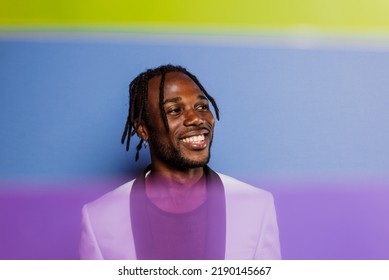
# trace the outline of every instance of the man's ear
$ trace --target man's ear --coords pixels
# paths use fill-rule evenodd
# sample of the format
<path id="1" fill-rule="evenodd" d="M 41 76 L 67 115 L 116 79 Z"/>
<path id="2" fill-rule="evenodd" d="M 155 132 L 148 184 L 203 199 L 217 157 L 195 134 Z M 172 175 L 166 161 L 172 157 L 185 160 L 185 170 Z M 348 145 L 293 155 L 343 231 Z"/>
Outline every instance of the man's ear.
<path id="1" fill-rule="evenodd" d="M 148 141 L 149 137 L 148 131 L 146 125 L 145 127 L 145 123 L 142 121 L 141 121 L 137 129 L 137 135 L 145 141 Z"/>

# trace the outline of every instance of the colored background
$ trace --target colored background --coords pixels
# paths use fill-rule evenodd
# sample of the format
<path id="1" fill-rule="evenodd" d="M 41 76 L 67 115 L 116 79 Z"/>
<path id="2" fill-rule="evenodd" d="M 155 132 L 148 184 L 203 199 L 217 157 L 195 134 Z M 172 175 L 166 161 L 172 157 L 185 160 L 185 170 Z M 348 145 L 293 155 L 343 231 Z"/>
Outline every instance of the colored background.
<path id="1" fill-rule="evenodd" d="M 0 23 L 14 27 L 18 25 L 44 25 L 39 27 L 51 28 L 55 25 L 63 25 L 64 29 L 85 27 L 96 28 L 96 24 L 117 29 L 119 25 L 126 29 L 130 28 L 139 29 L 139 24 L 152 29 L 157 27 L 160 31 L 168 26 L 170 31 L 175 28 L 188 32 L 187 27 L 192 27 L 204 34 L 206 28 L 214 27 L 223 29 L 229 33 L 237 28 L 242 32 L 246 32 L 252 29 L 267 29 L 279 28 L 283 29 L 295 26 L 305 26 L 316 29 L 330 29 L 334 31 L 344 30 L 360 32 L 377 30 L 388 31 L 389 21 L 387 14 L 389 3 L 384 0 L 356 1 L 346 0 L 295 0 L 289 1 L 275 0 L 205 1 L 207 0 L 189 1 L 166 0 L 162 2 L 153 0 L 145 2 L 116 0 L 108 2 L 87 0 L 81 1 L 74 0 L 53 2 L 45 0 L 36 1 L 28 0 L 2 1 L 0 5 Z"/>
<path id="2" fill-rule="evenodd" d="M 221 120 L 217 125 L 211 163 L 214 169 L 270 191 L 274 194 L 278 213 L 283 255 L 284 259 L 389 259 L 388 197 L 389 141 L 389 83 L 387 77 L 389 62 L 387 3 L 376 0 L 357 4 L 349 1 L 246 1 L 217 3 L 165 1 L 163 5 L 152 1 L 145 4 L 118 2 L 108 5 L 100 3 L 70 1 L 61 3 L 22 1 L 18 4 L 6 2 L 0 3 L 0 249 L 0 259 L 76 259 L 81 206 L 131 178 L 148 163 L 148 155 L 143 151 L 139 164 L 134 162 L 134 144 L 128 154 L 120 143 L 128 106 L 127 85 L 139 72 L 163 63 L 182 64 L 195 73 L 221 108 Z"/>

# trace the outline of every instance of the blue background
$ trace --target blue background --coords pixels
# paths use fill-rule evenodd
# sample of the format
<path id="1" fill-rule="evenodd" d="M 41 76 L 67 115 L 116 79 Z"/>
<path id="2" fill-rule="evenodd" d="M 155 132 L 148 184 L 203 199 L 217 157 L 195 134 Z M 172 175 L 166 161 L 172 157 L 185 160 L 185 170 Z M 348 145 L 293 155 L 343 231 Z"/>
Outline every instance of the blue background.
<path id="1" fill-rule="evenodd" d="M 128 84 L 140 71 L 166 63 L 181 64 L 197 75 L 206 88 L 215 98 L 221 109 L 221 120 L 217 125 L 211 165 L 217 170 L 251 182 L 263 178 L 331 178 L 363 176 L 386 176 L 389 169 L 389 130 L 386 126 L 389 122 L 389 52 L 383 51 L 334 49 L 307 49 L 284 47 L 253 46 L 249 47 L 221 45 L 193 44 L 175 41 L 159 43 L 140 39 L 112 40 L 49 39 L 33 40 L 4 39 L 0 40 L 0 124 L 1 128 L 0 151 L 0 177 L 9 179 L 32 178 L 66 178 L 109 177 L 126 174 L 143 167 L 149 159 L 147 153 L 142 153 L 143 162 L 134 164 L 135 140 L 128 155 L 119 143 L 127 114 L 128 98 Z"/>

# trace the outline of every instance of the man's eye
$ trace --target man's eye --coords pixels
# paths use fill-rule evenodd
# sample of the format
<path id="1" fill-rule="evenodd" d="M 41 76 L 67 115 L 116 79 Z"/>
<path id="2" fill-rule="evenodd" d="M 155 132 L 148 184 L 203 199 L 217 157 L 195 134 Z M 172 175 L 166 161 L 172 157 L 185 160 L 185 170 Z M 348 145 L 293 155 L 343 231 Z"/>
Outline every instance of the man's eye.
<path id="1" fill-rule="evenodd" d="M 197 110 L 202 111 L 208 111 L 209 110 L 209 106 L 207 105 L 199 105 L 198 107 L 197 105 Z"/>
<path id="2" fill-rule="evenodd" d="M 167 110 L 167 114 L 172 115 L 177 115 L 181 112 L 181 108 L 171 108 Z"/>

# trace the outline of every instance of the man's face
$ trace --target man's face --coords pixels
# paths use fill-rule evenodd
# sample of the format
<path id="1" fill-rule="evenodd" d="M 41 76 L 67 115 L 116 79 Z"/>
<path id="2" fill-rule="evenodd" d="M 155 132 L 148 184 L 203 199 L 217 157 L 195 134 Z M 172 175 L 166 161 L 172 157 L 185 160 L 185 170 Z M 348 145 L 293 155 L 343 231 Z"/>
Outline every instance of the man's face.
<path id="1" fill-rule="evenodd" d="M 213 136 L 214 120 L 213 114 L 210 110 L 208 101 L 203 93 L 195 83 L 185 74 L 178 72 L 170 72 L 165 75 L 163 108 L 168 121 L 169 132 L 166 131 L 160 111 L 159 102 L 159 94 L 160 76 L 152 79 L 149 82 L 148 107 L 150 115 L 150 121 L 146 126 L 151 154 L 152 160 L 154 164 L 160 163 L 184 170 L 191 168 L 201 167 L 208 163 L 210 156 L 210 148 Z"/>

